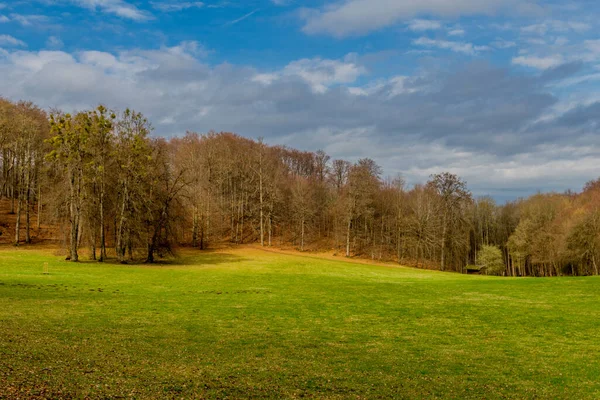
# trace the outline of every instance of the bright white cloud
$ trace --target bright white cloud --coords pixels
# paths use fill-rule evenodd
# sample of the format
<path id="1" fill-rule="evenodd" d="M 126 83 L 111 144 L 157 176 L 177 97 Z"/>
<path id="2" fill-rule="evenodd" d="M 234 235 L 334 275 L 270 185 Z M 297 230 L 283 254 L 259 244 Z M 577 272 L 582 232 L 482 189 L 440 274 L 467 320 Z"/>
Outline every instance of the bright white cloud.
<path id="1" fill-rule="evenodd" d="M 359 77 L 367 72 L 365 68 L 357 64 L 352 60 L 353 56 L 349 55 L 345 60 L 333 60 L 317 58 L 311 59 L 303 59 L 291 62 L 280 71 L 272 73 L 259 73 L 252 77 L 252 82 L 258 82 L 265 85 L 269 85 L 281 79 L 292 78 L 299 78 L 308 83 L 315 93 L 324 93 L 332 86 L 342 84 L 349 84 L 355 82 Z"/>
<path id="2" fill-rule="evenodd" d="M 318 93 L 324 93 L 329 86 L 337 84 L 345 84 L 354 82 L 361 75 L 366 73 L 365 69 L 353 62 L 347 62 L 335 60 L 325 60 L 317 58 L 315 59 L 304 59 L 293 62 L 287 65 L 282 72 L 284 76 L 296 76 L 300 77 L 310 84 L 314 91 Z"/>

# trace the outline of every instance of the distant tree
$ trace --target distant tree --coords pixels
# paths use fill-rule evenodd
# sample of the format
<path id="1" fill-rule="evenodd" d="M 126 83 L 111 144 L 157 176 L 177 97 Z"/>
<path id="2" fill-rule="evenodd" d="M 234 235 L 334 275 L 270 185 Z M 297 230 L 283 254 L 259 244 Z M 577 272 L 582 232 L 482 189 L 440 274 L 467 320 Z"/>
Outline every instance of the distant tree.
<path id="1" fill-rule="evenodd" d="M 572 257 L 583 267 L 584 271 L 599 275 L 600 251 L 600 210 L 597 209 L 588 214 L 584 219 L 573 227 L 567 240 L 568 245 L 568 249 L 571 253 Z"/>
<path id="2" fill-rule="evenodd" d="M 148 189 L 152 159 L 152 150 L 148 137 L 151 130 L 151 126 L 145 117 L 140 113 L 127 109 L 120 118 L 116 126 L 116 139 L 114 157 L 117 164 L 117 184 L 118 196 L 115 226 L 115 248 L 118 260 L 124 263 L 127 250 L 129 254 L 129 259 L 133 258 L 132 250 L 136 239 L 142 240 L 138 236 L 143 230 L 144 205 L 148 198 Z"/>
<path id="3" fill-rule="evenodd" d="M 147 166 L 148 178 L 146 189 L 147 193 L 143 200 L 143 218 L 146 234 L 146 263 L 153 263 L 155 259 L 155 253 L 163 249 L 172 253 L 172 240 L 174 236 L 173 223 L 176 219 L 174 204 L 179 201 L 179 197 L 189 183 L 185 181 L 186 173 L 171 162 L 172 158 L 167 143 L 161 139 L 152 141 L 152 150 L 151 163 Z"/>
<path id="4" fill-rule="evenodd" d="M 57 164 L 65 174 L 69 189 L 67 202 L 69 210 L 70 233 L 69 242 L 69 259 L 74 262 L 79 261 L 78 251 L 81 223 L 81 219 L 84 200 L 84 168 L 88 161 L 87 144 L 91 127 L 91 121 L 88 114 L 83 111 L 73 116 L 69 114 L 54 114 L 50 116 L 51 136 L 50 143 L 53 149 L 48 155 L 49 159 Z"/>
<path id="5" fill-rule="evenodd" d="M 111 158 L 115 145 L 114 126 L 116 119 L 116 114 L 100 104 L 95 110 L 89 112 L 90 123 L 91 123 L 87 145 L 89 154 L 89 159 L 87 163 L 85 172 L 88 201 L 88 223 L 91 234 L 92 259 L 96 260 L 96 247 L 97 235 L 99 232 L 100 250 L 99 262 L 103 262 L 107 257 L 106 246 L 106 208 L 107 184 L 113 172 L 113 164 Z"/>
<path id="6" fill-rule="evenodd" d="M 313 195 L 311 182 L 307 179 L 302 177 L 296 177 L 292 190 L 292 211 L 300 232 L 300 250 L 304 252 L 305 246 L 305 234 L 307 225 L 315 214 L 315 205 L 313 201 Z"/>
<path id="7" fill-rule="evenodd" d="M 436 191 L 440 198 L 440 208 L 439 212 L 441 219 L 440 247 L 441 257 L 441 270 L 446 270 L 447 254 L 448 248 L 456 254 L 457 249 L 463 249 L 467 247 L 466 242 L 467 238 L 464 229 L 468 224 L 465 211 L 472 201 L 471 194 L 467 187 L 466 182 L 455 175 L 447 172 L 439 174 L 432 175 L 428 185 Z"/>
<path id="8" fill-rule="evenodd" d="M 411 249 L 411 256 L 416 262 L 416 266 L 419 267 L 421 262 L 427 259 L 433 262 L 434 252 L 437 247 L 437 235 L 440 229 L 440 219 L 437 214 L 439 199 L 437 194 L 431 186 L 417 185 L 407 195 L 407 203 L 408 213 L 406 217 L 406 235 L 407 243 Z"/>
<path id="9" fill-rule="evenodd" d="M 480 266 L 485 274 L 490 275 L 503 275 L 505 267 L 502 255 L 502 251 L 497 246 L 483 245 L 479 252 L 478 251 L 477 262 L 478 266 Z"/>

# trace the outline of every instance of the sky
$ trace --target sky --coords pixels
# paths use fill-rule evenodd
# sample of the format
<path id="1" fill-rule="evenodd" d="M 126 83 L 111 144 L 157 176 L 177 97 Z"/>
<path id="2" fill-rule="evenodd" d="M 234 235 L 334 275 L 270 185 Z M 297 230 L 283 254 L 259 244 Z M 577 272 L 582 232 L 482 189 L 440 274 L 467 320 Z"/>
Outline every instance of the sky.
<path id="1" fill-rule="evenodd" d="M 130 107 L 145 114 L 152 122 L 155 135 L 173 137 L 187 132 L 229 131 L 253 138 L 264 137 L 265 142 L 313 151 L 323 149 L 333 157 L 354 161 L 366 157 L 374 159 L 389 177 L 401 173 L 409 184 L 425 182 L 431 174 L 448 171 L 464 178 L 475 195 L 489 194 L 502 201 L 542 191 L 580 190 L 586 181 L 600 177 L 600 33 L 600 3 L 594 0 L 225 0 L 188 1 L 84 0 L 0 0 L 0 97 L 29 100 L 47 109 L 82 110 L 101 104 L 120 110 Z"/>

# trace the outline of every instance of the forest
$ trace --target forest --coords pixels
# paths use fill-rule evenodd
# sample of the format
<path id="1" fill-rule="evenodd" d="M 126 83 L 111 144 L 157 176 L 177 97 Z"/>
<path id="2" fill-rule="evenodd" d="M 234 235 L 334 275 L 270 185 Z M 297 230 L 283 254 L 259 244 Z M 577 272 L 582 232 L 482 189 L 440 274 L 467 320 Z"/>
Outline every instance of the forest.
<path id="1" fill-rule="evenodd" d="M 183 246 L 205 249 L 224 241 L 234 244 L 257 243 L 263 246 L 292 246 L 301 251 L 331 250 L 342 256 L 395 261 L 403 265 L 465 273 L 468 269 L 491 275 L 528 276 L 598 275 L 600 258 L 600 180 L 590 181 L 580 193 L 569 192 L 540 194 L 499 205 L 490 197 L 474 197 L 463 179 L 451 173 L 434 174 L 427 182 L 408 187 L 402 177 L 386 178 L 374 159 L 361 159 L 354 163 L 332 158 L 322 151 L 310 152 L 266 144 L 262 139 L 252 140 L 233 133 L 190 133 L 169 139 L 153 136 L 151 124 L 142 114 L 128 109 L 119 113 L 104 106 L 71 114 L 57 110 L 45 111 L 30 102 L 13 102 L 0 98 L 1 195 L 17 218 L 14 227 L 2 222 L 2 236 L 17 246 L 36 242 L 31 229 L 43 223 L 54 226 L 53 239 L 66 247 L 69 261 L 79 261 L 82 248 L 100 263 L 110 257 L 124 263 L 142 256 L 149 264 Z"/>

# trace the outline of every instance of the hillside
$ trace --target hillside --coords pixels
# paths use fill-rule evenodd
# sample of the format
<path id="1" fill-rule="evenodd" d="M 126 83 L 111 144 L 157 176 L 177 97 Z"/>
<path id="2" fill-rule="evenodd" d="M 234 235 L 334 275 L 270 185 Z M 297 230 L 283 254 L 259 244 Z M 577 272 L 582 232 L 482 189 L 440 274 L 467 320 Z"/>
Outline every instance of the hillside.
<path id="1" fill-rule="evenodd" d="M 30 232 L 32 240 L 32 244 L 44 244 L 57 243 L 60 236 L 60 232 L 57 226 L 52 224 L 48 224 L 42 212 L 42 219 L 39 230 L 37 227 L 37 208 L 31 210 L 30 218 L 31 224 Z M 14 244 L 15 236 L 15 230 L 17 218 L 16 213 L 11 213 L 11 200 L 6 198 L 0 198 L 0 244 Z M 24 210 L 21 216 L 21 228 L 20 230 L 21 242 L 24 243 L 26 235 L 25 216 Z"/>

